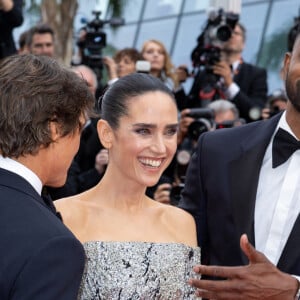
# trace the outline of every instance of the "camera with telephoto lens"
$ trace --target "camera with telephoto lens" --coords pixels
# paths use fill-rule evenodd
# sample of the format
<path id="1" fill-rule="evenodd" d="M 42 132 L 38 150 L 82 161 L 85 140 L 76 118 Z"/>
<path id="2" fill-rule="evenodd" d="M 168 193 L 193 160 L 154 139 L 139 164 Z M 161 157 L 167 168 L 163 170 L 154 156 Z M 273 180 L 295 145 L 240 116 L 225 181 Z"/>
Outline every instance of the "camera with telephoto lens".
<path id="1" fill-rule="evenodd" d="M 214 121 L 214 118 L 215 114 L 213 110 L 209 108 L 192 108 L 187 116 L 196 119 L 189 125 L 188 130 L 188 136 L 191 140 L 196 141 L 197 141 L 199 137 L 202 133 L 216 129 L 216 125 Z"/>
<path id="2" fill-rule="evenodd" d="M 193 66 L 193 70 L 192 73 L 196 75 L 195 81 L 201 75 L 201 85 L 196 88 L 190 96 L 195 99 L 211 101 L 211 100 L 215 100 L 221 97 L 218 84 L 220 76 L 213 73 L 213 67 L 217 62 L 221 61 L 221 56 L 225 43 L 231 38 L 233 30 L 235 27 L 239 19 L 239 14 L 227 11 L 221 8 L 218 10 L 214 9 L 209 13 L 209 17 L 204 28 L 204 29 L 197 39 L 197 45 L 193 50 L 191 54 L 191 58 Z"/>
<path id="3" fill-rule="evenodd" d="M 233 30 L 239 19 L 239 15 L 235 13 L 229 12 L 225 12 L 222 8 L 217 11 L 215 10 L 211 11 L 205 27 L 203 31 L 197 39 L 198 45 L 192 50 L 191 57 L 194 67 L 204 66 L 209 73 L 216 62 L 220 61 L 221 51 L 224 44 L 226 42 L 231 38 Z"/>

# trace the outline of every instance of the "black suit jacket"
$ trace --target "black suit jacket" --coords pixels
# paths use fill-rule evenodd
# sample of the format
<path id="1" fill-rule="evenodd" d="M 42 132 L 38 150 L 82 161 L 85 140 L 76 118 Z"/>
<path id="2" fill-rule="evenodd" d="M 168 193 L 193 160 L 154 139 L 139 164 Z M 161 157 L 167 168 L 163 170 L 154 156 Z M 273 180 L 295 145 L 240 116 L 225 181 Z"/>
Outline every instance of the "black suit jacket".
<path id="1" fill-rule="evenodd" d="M 84 253 L 82 245 L 47 206 L 42 199 L 29 183 L 18 175 L 0 168 L 0 288 L 0 299 L 33 300 L 76 299 L 84 266 Z"/>
<path id="2" fill-rule="evenodd" d="M 242 234 L 247 233 L 250 241 L 255 245 L 254 230 L 254 214 L 256 195 L 261 164 L 268 144 L 278 122 L 280 114 L 268 120 L 255 122 L 231 129 L 220 129 L 213 132 L 202 134 L 199 139 L 197 147 L 188 168 L 185 186 L 179 206 L 190 212 L 195 217 L 199 244 L 202 250 L 202 263 L 213 265 L 226 265 L 231 266 L 248 264 L 247 259 L 240 249 L 239 241 Z M 279 261 L 278 268 L 290 274 L 300 275 L 300 253 L 299 249 L 300 239 L 300 220 L 298 216 Z"/>
<path id="3" fill-rule="evenodd" d="M 14 28 L 20 26 L 23 22 L 23 18 L 22 9 L 23 1 L 21 0 L 15 0 L 13 1 L 14 5 L 12 11 L 6 12 L 0 9 L 0 26 L 1 30 L 0 39 L 0 59 L 5 57 L 17 53 L 12 33 Z"/>
<path id="4" fill-rule="evenodd" d="M 245 119 L 248 122 L 253 121 L 249 115 L 251 108 L 256 107 L 260 108 L 264 108 L 267 100 L 267 74 L 265 69 L 243 62 L 239 67 L 238 73 L 234 76 L 233 80 L 240 88 L 240 90 L 236 96 L 232 99 L 230 99 L 237 107 L 240 113 L 240 117 Z M 201 71 L 196 76 L 192 87 L 189 96 L 187 107 L 193 108 L 194 107 L 201 107 L 206 106 L 210 102 L 204 101 L 199 100 L 199 92 L 203 87 L 205 82 L 206 72 Z M 217 94 L 213 100 L 219 99 L 220 95 Z"/>

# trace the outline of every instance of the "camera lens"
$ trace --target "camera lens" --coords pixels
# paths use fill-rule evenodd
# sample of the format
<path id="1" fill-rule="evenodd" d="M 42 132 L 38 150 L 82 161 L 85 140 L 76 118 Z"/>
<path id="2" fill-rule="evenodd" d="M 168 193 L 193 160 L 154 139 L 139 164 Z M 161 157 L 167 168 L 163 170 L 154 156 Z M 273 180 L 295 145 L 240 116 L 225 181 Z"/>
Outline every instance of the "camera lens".
<path id="1" fill-rule="evenodd" d="M 221 41 L 224 42 L 228 41 L 230 39 L 232 32 L 229 26 L 225 25 L 221 25 L 223 26 L 219 26 L 216 33 L 217 38 Z"/>
<path id="2" fill-rule="evenodd" d="M 210 121 L 206 119 L 197 119 L 189 125 L 188 130 L 188 134 L 191 139 L 195 141 L 197 141 L 200 135 L 205 132 L 209 131 L 212 129 L 212 125 Z"/>

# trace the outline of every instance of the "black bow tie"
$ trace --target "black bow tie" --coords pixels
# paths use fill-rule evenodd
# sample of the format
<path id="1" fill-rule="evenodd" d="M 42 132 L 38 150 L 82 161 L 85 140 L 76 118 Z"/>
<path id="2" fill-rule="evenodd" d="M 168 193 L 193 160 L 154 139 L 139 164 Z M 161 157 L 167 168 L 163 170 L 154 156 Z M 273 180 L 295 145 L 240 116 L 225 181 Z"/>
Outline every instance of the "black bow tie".
<path id="1" fill-rule="evenodd" d="M 273 160 L 272 161 L 272 167 L 275 168 L 280 165 L 287 161 L 292 154 L 297 150 L 300 149 L 300 141 L 299 141 L 286 131 L 280 128 L 279 128 L 276 134 L 275 134 L 273 142 L 272 155 Z"/>
<path id="2" fill-rule="evenodd" d="M 42 193 L 42 198 L 44 201 L 44 202 L 50 211 L 54 213 L 61 221 L 62 219 L 61 214 L 58 212 L 57 212 L 50 195 L 45 193 Z"/>

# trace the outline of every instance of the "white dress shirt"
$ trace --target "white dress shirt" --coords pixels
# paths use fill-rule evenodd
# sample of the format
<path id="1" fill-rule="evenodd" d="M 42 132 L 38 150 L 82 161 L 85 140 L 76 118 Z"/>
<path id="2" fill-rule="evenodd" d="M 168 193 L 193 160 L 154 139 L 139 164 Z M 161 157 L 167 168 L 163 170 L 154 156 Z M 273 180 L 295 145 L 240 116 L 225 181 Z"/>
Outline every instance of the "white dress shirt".
<path id="1" fill-rule="evenodd" d="M 232 82 L 229 87 L 225 90 L 225 95 L 228 100 L 232 100 L 238 93 L 240 91 L 240 87 L 234 82 Z M 240 60 L 236 61 L 232 64 L 232 79 L 234 76 L 234 74 L 238 69 L 241 62 Z"/>
<path id="2" fill-rule="evenodd" d="M 281 254 L 284 248 L 293 226 L 298 216 L 300 208 L 300 150 L 295 151 L 293 155 L 284 163 L 276 168 L 272 168 L 272 150 L 273 138 L 279 127 L 287 131 L 296 138 L 291 129 L 286 121 L 286 113 L 284 112 L 272 137 L 266 151 L 260 172 L 258 188 L 256 197 L 255 216 L 255 241 L 256 249 L 264 253 L 273 264 L 277 265 Z"/>

